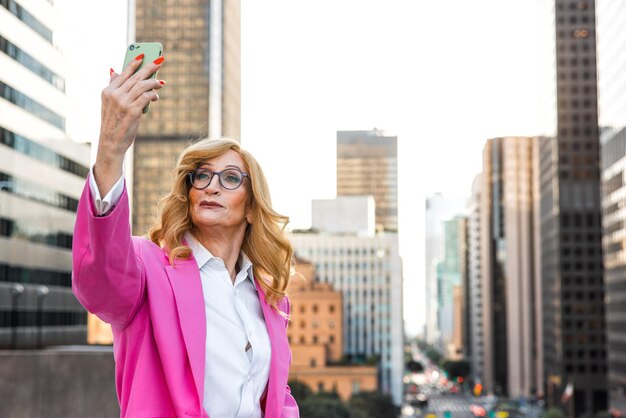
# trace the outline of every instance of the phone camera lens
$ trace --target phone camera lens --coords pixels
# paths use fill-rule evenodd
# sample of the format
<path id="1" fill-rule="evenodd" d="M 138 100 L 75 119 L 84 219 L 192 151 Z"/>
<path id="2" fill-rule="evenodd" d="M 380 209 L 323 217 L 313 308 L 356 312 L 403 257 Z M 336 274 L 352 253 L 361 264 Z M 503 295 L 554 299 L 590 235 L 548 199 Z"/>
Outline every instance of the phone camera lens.
<path id="1" fill-rule="evenodd" d="M 133 45 L 131 45 L 129 49 L 131 50 L 131 51 L 135 49 L 135 46 Z"/>

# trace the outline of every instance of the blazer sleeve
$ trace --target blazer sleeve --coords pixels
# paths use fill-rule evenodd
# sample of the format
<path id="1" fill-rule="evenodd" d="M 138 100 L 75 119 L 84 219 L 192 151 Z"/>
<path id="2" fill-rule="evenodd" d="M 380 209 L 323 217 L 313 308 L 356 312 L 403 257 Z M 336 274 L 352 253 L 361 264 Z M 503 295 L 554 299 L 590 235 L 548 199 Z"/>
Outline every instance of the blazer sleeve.
<path id="1" fill-rule="evenodd" d="M 88 178 L 79 202 L 73 239 L 72 252 L 73 264 L 72 289 L 79 302 L 89 311 L 119 330 L 123 330 L 130 321 L 143 299 L 145 279 L 144 269 L 136 253 L 130 231 L 128 194 L 125 186 L 118 204 L 104 216 L 97 216 L 91 196 Z"/>
<path id="2" fill-rule="evenodd" d="M 286 385 L 286 390 L 285 399 L 282 411 L 281 418 L 299 418 L 299 408 L 295 399 L 291 394 L 291 390 L 289 386 L 290 385 Z M 291 306 L 288 297 L 285 297 L 286 303 L 286 312 L 287 316 L 286 327 L 287 330 L 289 323 L 289 319 Z M 291 358 L 290 363 L 291 365 Z"/>

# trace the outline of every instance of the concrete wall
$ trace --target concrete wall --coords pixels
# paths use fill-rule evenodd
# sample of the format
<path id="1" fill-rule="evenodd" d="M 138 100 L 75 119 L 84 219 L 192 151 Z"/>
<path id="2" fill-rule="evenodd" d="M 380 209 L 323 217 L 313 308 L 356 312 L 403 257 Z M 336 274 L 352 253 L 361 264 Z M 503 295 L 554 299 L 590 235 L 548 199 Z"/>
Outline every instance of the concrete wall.
<path id="1" fill-rule="evenodd" d="M 30 350 L 0 351 L 0 417 L 7 418 L 29 417 L 38 418 L 85 418 L 110 418 L 119 417 L 119 406 L 115 391 L 113 351 L 111 347 L 80 347 L 76 346 L 43 350 Z"/>

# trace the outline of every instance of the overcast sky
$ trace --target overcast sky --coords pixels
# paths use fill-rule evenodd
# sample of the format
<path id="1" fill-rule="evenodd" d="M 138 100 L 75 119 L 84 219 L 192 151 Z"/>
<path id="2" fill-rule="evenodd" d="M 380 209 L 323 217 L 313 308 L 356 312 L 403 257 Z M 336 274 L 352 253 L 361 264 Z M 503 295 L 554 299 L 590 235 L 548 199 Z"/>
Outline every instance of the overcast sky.
<path id="1" fill-rule="evenodd" d="M 269 179 L 276 210 L 291 217 L 293 228 L 309 227 L 311 199 L 335 197 L 336 130 L 361 130 L 379 128 L 399 137 L 399 185 L 400 248 L 404 261 L 405 321 L 410 334 L 420 331 L 424 321 L 423 263 L 424 199 L 436 191 L 455 196 L 468 196 L 474 175 L 481 170 L 482 147 L 488 137 L 538 134 L 537 121 L 538 65 L 537 0 L 375 0 L 242 0 L 242 142 L 260 161 Z M 99 125 L 99 94 L 108 81 L 109 67 L 120 70 L 126 44 L 126 1 L 85 1 L 55 0 L 61 12 L 61 39 L 68 55 L 68 92 L 72 105 L 72 116 L 68 122 L 68 134 L 77 141 L 97 141 Z M 168 80 L 168 88 L 175 88 L 175 80 Z"/>

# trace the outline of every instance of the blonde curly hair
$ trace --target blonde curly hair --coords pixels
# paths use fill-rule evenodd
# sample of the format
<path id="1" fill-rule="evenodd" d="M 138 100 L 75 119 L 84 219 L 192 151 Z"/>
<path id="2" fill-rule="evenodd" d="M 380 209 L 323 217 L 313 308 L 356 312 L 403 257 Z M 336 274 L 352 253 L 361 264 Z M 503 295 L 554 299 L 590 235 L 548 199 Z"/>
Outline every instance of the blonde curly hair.
<path id="1" fill-rule="evenodd" d="M 252 262 L 256 277 L 265 294 L 267 302 L 276 310 L 279 301 L 285 296 L 293 261 L 293 249 L 285 233 L 285 228 L 289 221 L 288 217 L 279 214 L 272 209 L 268 184 L 262 170 L 255 158 L 235 141 L 227 138 L 217 139 L 206 138 L 191 145 L 182 152 L 173 173 L 172 190 L 160 201 L 156 224 L 149 230 L 149 239 L 167 251 L 170 263 L 174 265 L 176 259 L 186 259 L 192 256 L 191 248 L 183 244 L 183 237 L 186 231 L 191 231 L 194 226 L 190 214 L 190 207 L 188 173 L 197 168 L 208 160 L 215 158 L 231 150 L 238 153 L 246 165 L 245 170 L 249 175 L 250 185 L 247 189 L 250 196 L 253 224 L 249 224 L 245 232 L 242 249 Z"/>

